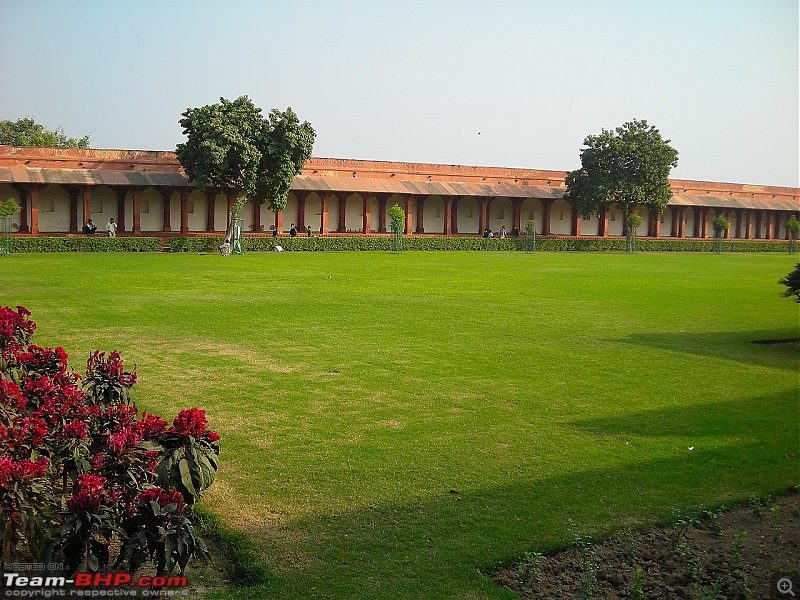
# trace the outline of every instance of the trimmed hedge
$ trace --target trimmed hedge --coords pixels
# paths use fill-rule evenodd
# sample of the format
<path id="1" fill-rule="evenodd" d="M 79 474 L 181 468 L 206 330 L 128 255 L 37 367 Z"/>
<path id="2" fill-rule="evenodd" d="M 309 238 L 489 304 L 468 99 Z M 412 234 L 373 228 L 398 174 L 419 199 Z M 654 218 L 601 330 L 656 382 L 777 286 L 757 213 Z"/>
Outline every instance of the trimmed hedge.
<path id="1" fill-rule="evenodd" d="M 65 237 L 12 237 L 12 252 L 162 252 L 162 243 L 159 238 L 141 237 L 110 238 L 85 236 Z M 245 251 L 271 251 L 279 244 L 287 251 L 392 251 L 392 237 L 386 236 L 285 237 L 252 237 L 244 236 Z M 464 250 L 469 251 L 525 251 L 525 239 L 427 236 L 407 236 L 403 238 L 403 249 L 410 251 Z M 537 238 L 536 251 L 607 251 L 626 252 L 625 238 Z M 637 250 L 644 252 L 713 252 L 714 240 L 637 239 Z M 214 236 L 170 238 L 164 248 L 173 252 L 216 252 L 223 238 Z M 788 241 L 747 240 L 733 241 L 723 241 L 723 252 L 788 252 Z"/>
<path id="2" fill-rule="evenodd" d="M 166 246 L 167 249 L 173 252 L 204 252 L 217 251 L 219 246 L 222 242 L 222 238 L 210 237 L 180 237 L 169 239 Z"/>
<path id="3" fill-rule="evenodd" d="M 388 237 L 298 237 L 292 238 L 244 237 L 246 251 L 272 251 L 277 243 L 287 251 L 392 251 L 392 238 Z M 419 237 L 403 237 L 404 250 L 415 251 L 459 250 L 476 251 L 525 251 L 525 238 L 493 238 L 439 237 L 431 236 Z M 626 240 L 615 238 L 582 239 L 537 238 L 536 251 L 626 251 Z M 713 241 L 681 240 L 664 239 L 660 240 L 640 239 L 637 243 L 637 250 L 643 251 L 713 252 Z M 786 241 L 726 241 L 723 245 L 724 252 L 787 252 Z"/>
<path id="4" fill-rule="evenodd" d="M 12 237 L 12 253 L 25 253 L 32 252 L 41 253 L 64 252 L 160 252 L 162 247 L 160 238 L 140 237 L 108 238 L 99 236 L 53 237 Z"/>

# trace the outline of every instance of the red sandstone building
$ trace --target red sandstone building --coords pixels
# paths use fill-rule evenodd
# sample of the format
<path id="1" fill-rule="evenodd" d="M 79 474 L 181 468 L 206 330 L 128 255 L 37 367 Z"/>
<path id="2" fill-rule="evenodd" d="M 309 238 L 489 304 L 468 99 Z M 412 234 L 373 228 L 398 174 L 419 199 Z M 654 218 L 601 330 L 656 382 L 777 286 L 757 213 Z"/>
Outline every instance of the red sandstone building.
<path id="1" fill-rule="evenodd" d="M 387 210 L 396 203 L 406 211 L 406 235 L 479 235 L 486 229 L 524 229 L 528 220 L 536 221 L 538 235 L 557 236 L 605 237 L 622 235 L 622 214 L 615 208 L 585 219 L 563 199 L 565 172 L 521 169 L 316 158 L 311 158 L 293 184 L 285 211 L 276 214 L 257 203 L 246 203 L 242 216 L 245 230 L 258 235 L 273 226 L 286 233 L 293 222 L 301 231 L 310 226 L 317 235 L 363 235 L 387 233 Z M 218 190 L 201 191 L 186 177 L 173 152 L 59 149 L 0 146 L 0 198 L 14 197 L 23 209 L 13 217 L 13 232 L 22 235 L 54 235 L 77 234 L 91 217 L 101 232 L 111 216 L 119 223 L 118 235 L 169 237 L 173 236 L 221 234 L 225 230 L 235 197 Z M 645 223 L 636 231 L 639 237 L 666 238 L 713 238 L 710 223 L 717 214 L 725 214 L 732 225 L 726 237 L 737 239 L 786 239 L 786 222 L 792 214 L 800 217 L 800 189 L 793 188 L 680 180 L 671 180 L 673 195 L 663 215 L 649 214 L 646 208 L 639 209 Z"/>

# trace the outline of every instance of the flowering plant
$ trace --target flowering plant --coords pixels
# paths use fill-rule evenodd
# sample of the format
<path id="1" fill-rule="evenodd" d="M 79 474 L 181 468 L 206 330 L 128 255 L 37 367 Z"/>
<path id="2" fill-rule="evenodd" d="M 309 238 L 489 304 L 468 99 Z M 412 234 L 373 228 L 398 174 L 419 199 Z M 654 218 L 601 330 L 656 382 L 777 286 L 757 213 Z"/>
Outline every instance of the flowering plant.
<path id="1" fill-rule="evenodd" d="M 123 522 L 122 527 L 126 535 L 119 556 L 118 563 L 127 562 L 132 573 L 148 558 L 155 566 L 157 575 L 168 575 L 177 567 L 183 572 L 191 558 L 195 556 L 204 560 L 210 555 L 204 543 L 196 534 L 190 522 L 185 515 L 186 507 L 179 492 L 164 489 L 160 487 L 152 487 L 141 492 L 136 500 L 136 510 L 131 518 Z"/>
<path id="2" fill-rule="evenodd" d="M 140 416 L 129 394 L 137 379 L 136 369 L 126 370 L 119 352 L 92 352 L 84 380 L 67 366 L 67 353 L 61 348 L 43 348 L 30 343 L 36 326 L 25 307 L 0 307 L 0 541 L 0 571 L 8 561 L 62 562 L 69 572 L 103 570 L 111 563 L 114 540 L 121 542 L 114 566 L 126 565 L 131 574 L 149 560 L 161 574 L 185 568 L 191 558 L 204 559 L 209 553 L 186 519 L 191 506 L 214 479 L 219 451 L 219 435 L 209 430 L 205 412 L 196 408 L 182 410 L 170 427 L 168 422 L 144 411 Z"/>
<path id="3" fill-rule="evenodd" d="M 180 411 L 171 428 L 156 439 L 164 455 L 157 468 L 158 484 L 175 489 L 182 494 L 184 502 L 191 505 L 199 500 L 202 492 L 213 484 L 218 466 L 219 444 L 219 435 L 208 429 L 205 411 L 193 408 Z"/>

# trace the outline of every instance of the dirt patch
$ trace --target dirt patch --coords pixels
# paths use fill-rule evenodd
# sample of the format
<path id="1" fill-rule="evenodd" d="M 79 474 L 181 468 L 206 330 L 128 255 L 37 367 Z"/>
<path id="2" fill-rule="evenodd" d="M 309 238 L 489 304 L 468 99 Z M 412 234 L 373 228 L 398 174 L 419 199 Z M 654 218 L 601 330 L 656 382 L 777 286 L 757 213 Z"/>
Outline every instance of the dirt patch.
<path id="1" fill-rule="evenodd" d="M 495 571 L 489 575 L 497 584 L 514 590 L 523 598 L 571 599 L 576 598 L 710 599 L 767 598 L 792 598 L 790 593 L 778 593 L 778 582 L 786 576 L 792 583 L 794 595 L 800 594 L 800 492 L 774 499 L 752 497 L 748 504 L 726 511 L 700 510 L 690 517 L 677 515 L 673 525 L 633 531 L 623 530 L 604 542 L 594 543 L 576 536 L 571 548 L 549 555 L 527 553 L 520 565 Z"/>

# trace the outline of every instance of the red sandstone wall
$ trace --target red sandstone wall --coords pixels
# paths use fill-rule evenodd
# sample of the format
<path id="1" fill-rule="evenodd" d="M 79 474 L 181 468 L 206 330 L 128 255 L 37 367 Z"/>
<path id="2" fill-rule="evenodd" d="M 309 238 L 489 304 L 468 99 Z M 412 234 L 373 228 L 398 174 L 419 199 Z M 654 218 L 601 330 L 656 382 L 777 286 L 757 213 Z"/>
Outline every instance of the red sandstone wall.
<path id="1" fill-rule="evenodd" d="M 301 174 L 309 176 L 334 176 L 356 178 L 394 178 L 408 180 L 441 181 L 564 187 L 565 171 L 397 162 L 312 157 L 307 162 Z M 96 169 L 181 172 L 182 168 L 173 151 L 116 150 L 108 149 L 61 149 L 5 146 L 0 145 L 0 167 L 26 167 L 60 169 Z M 671 179 L 674 194 L 683 194 L 726 196 L 749 198 L 778 198 L 800 202 L 800 189 L 784 187 Z"/>

